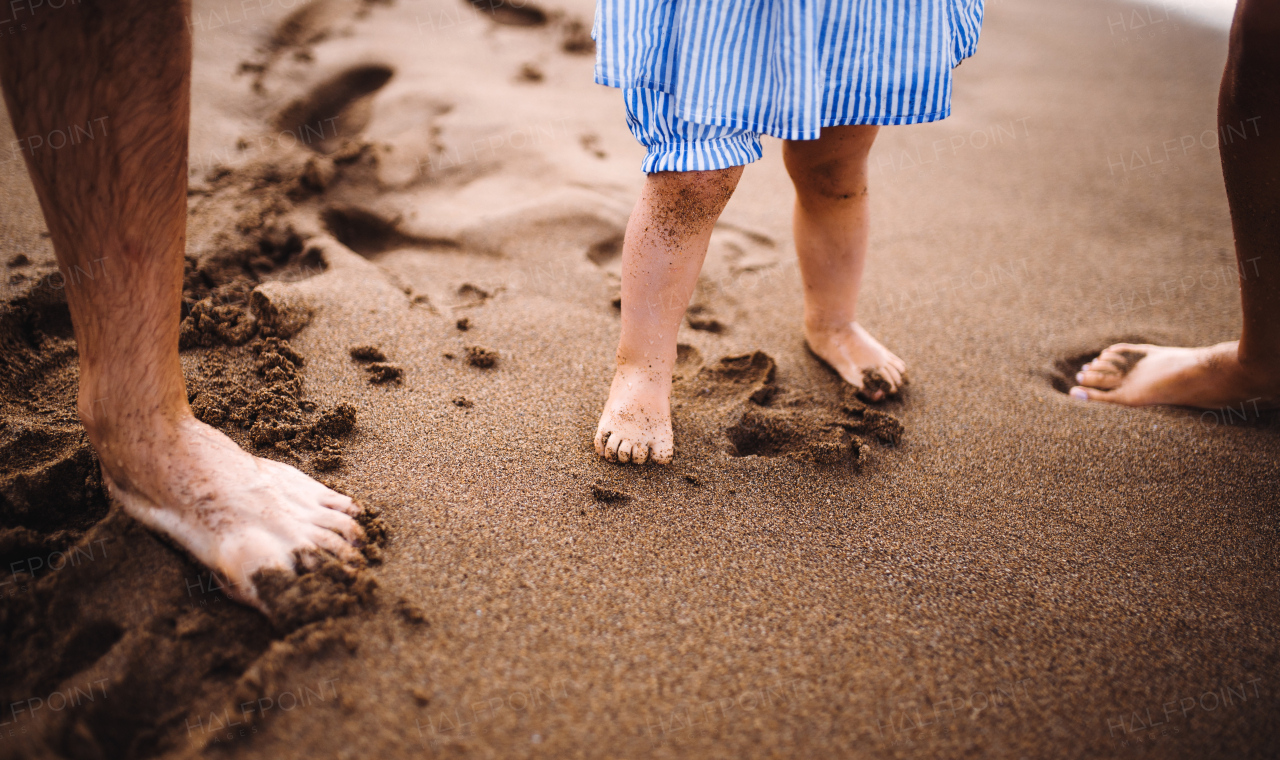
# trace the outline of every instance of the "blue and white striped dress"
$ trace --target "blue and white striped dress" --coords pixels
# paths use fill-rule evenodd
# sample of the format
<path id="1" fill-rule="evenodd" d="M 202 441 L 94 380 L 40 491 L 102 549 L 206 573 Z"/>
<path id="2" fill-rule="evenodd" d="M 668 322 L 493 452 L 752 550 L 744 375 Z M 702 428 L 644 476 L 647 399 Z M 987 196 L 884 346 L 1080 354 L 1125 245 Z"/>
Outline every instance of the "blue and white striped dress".
<path id="1" fill-rule="evenodd" d="M 629 128 L 649 150 L 644 171 L 716 169 L 747 163 L 760 157 L 759 134 L 786 139 L 816 139 L 824 126 L 859 124 L 910 124 L 942 119 L 950 114 L 951 69 L 976 50 L 984 0 L 598 0 L 593 35 L 597 42 L 596 83 L 625 89 Z"/>

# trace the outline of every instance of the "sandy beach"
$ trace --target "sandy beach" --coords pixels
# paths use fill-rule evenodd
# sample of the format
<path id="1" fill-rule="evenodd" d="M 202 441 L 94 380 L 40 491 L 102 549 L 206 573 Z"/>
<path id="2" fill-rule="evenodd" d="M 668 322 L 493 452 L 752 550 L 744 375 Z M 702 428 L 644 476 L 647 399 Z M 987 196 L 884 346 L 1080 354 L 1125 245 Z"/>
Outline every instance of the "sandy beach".
<path id="1" fill-rule="evenodd" d="M 956 70 L 952 117 L 933 124 L 882 129 L 871 157 L 872 235 L 859 319 L 911 368 L 904 397 L 863 411 L 804 345 L 791 216 L 794 193 L 771 137 L 719 222 L 681 340 L 673 407 L 677 455 L 671 467 L 624 468 L 597 459 L 591 441 L 614 367 L 621 233 L 644 178 L 619 91 L 592 84 L 591 0 L 536 0 L 483 12 L 460 0 L 267 0 L 246 4 L 196 0 L 188 249 L 182 357 L 194 411 L 252 452 L 292 464 L 373 509 L 371 565 L 353 584 L 317 585 L 274 620 L 229 601 L 202 568 L 109 504 L 75 408 L 76 354 L 64 293 L 67 278 L 117 277 L 108 258 L 90 272 L 60 273 L 19 150 L 55 150 L 56 135 L 18 135 L 0 118 L 0 170 L 0 560 L 0 757 L 48 758 L 759 758 L 1262 758 L 1280 755 L 1280 422 L 1257 405 L 1211 411 L 1082 404 L 1064 395 L 1078 364 L 1116 340 L 1201 345 L 1236 338 L 1241 327 L 1237 269 L 1217 145 L 1269 127 L 1245 122 L 1220 136 L 1214 115 L 1227 35 L 1158 4 L 989 0 L 978 53 Z"/>

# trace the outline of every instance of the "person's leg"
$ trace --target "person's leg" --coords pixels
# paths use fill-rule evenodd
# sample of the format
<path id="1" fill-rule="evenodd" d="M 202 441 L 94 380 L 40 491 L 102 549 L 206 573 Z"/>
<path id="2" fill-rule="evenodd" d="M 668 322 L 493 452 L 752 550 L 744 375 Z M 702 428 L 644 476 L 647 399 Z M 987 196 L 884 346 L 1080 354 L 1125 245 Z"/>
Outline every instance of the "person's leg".
<path id="1" fill-rule="evenodd" d="M 596 453 L 610 461 L 641 463 L 651 460 L 663 464 L 671 461 L 674 451 L 669 399 L 677 348 L 677 333 L 706 255 L 712 229 L 741 176 L 743 166 L 711 171 L 663 172 L 648 174 L 643 191 L 627 225 L 622 255 L 622 321 L 616 371 L 595 438 Z"/>
<path id="2" fill-rule="evenodd" d="M 1266 0 L 1240 0 L 1231 32 L 1229 54 L 1219 95 L 1220 153 L 1235 238 L 1243 316 L 1241 339 L 1199 349 L 1125 344 L 1113 345 L 1081 369 L 1072 397 L 1131 405 L 1168 404 L 1213 408 L 1253 401 L 1280 401 L 1280 89 L 1280 45 L 1280 4 Z M 1236 127 L 1233 135 L 1225 127 Z"/>
<path id="3" fill-rule="evenodd" d="M 0 44 L 0 83 L 63 272 L 80 362 L 79 408 L 111 494 L 131 516 L 170 538 L 222 577 L 235 599 L 264 608 L 252 580 L 257 571 L 274 567 L 293 571 L 296 556 L 312 562 L 316 550 L 325 549 L 347 562 L 359 562 L 358 506 L 288 466 L 250 456 L 219 432 L 194 419 L 188 406 L 177 348 L 185 239 L 191 44 L 188 4 L 119 0 L 86 3 L 36 10 L 25 32 Z M 81 124 L 78 142 L 50 140 L 51 133 Z"/>
<path id="4" fill-rule="evenodd" d="M 856 307 L 869 238 L 869 209 L 867 179 L 867 159 L 878 130 L 876 126 L 825 127 L 817 140 L 784 142 L 784 160 L 796 190 L 794 233 L 804 287 L 804 331 L 810 349 L 873 401 L 897 391 L 905 382 L 905 363 L 885 348 L 857 322 Z"/>

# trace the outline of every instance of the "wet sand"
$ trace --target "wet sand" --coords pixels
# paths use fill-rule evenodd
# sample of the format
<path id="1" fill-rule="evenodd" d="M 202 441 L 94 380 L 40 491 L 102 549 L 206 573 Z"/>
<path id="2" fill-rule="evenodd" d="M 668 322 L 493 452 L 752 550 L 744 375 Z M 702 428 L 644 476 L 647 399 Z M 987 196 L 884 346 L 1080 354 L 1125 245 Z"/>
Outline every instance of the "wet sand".
<path id="1" fill-rule="evenodd" d="M 1065 397 L 1064 371 L 1117 338 L 1201 344 L 1234 338 L 1240 324 L 1231 233 L 1213 129 L 1226 36 L 1153 8 L 1103 3 L 991 2 L 978 54 L 957 70 L 952 117 L 937 124 L 883 129 L 872 155 L 872 250 L 861 305 L 863 324 L 908 363 L 912 382 L 902 399 L 862 412 L 803 345 L 788 186 L 776 139 L 746 173 L 719 226 L 680 342 L 673 467 L 624 468 L 597 461 L 590 443 L 613 369 L 619 238 L 640 184 L 641 150 L 626 131 L 620 93 L 591 84 L 592 57 L 581 38 L 594 4 L 565 0 L 477 15 L 461 2 L 313 3 L 300 13 L 198 2 L 184 362 L 196 411 L 254 452 L 292 463 L 379 510 L 387 539 L 351 594 L 274 623 L 225 600 L 196 565 L 107 505 L 74 414 L 75 348 L 40 214 L 20 162 L 0 163 L 4 260 L 29 259 L 5 270 L 0 397 L 0 553 L 3 557 L 0 757 L 1270 757 L 1280 752 L 1276 419 L 1251 407 L 1213 412 L 1082 405 Z"/>

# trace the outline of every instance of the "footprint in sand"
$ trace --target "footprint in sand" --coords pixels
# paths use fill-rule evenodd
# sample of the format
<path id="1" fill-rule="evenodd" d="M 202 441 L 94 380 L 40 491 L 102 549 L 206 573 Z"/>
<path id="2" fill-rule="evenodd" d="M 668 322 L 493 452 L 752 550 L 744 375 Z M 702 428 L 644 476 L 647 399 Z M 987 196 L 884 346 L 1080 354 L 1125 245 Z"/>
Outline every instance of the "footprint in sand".
<path id="1" fill-rule="evenodd" d="M 344 21 L 350 21 L 366 17 L 369 12 L 368 4 L 359 0 L 311 0 L 285 17 L 275 28 L 261 51 L 264 57 L 256 61 L 242 61 L 239 67 L 240 72 L 255 74 L 252 87 L 255 92 L 262 94 L 266 92 L 265 79 L 278 61 L 291 53 L 293 60 L 310 63 L 313 59 L 311 47 L 333 36 L 335 28 Z"/>
<path id="2" fill-rule="evenodd" d="M 372 258 L 389 251 L 407 248 L 434 249 L 457 249 L 458 243 L 454 240 L 411 235 L 400 231 L 400 218 L 389 218 L 377 212 L 359 206 L 334 204 L 321 211 L 320 217 L 324 228 L 346 247 L 366 258 Z"/>
<path id="3" fill-rule="evenodd" d="M 765 353 L 758 351 L 748 354 L 725 357 L 677 380 L 674 393 L 688 414 L 703 417 L 703 422 L 721 430 L 729 442 L 731 456 L 790 457 L 825 464 L 860 462 L 870 450 L 868 439 L 875 439 L 886 445 L 896 445 L 901 439 L 903 427 L 896 417 L 867 407 L 852 393 L 841 391 L 837 398 L 821 399 L 809 394 L 784 389 L 775 384 L 776 362 Z"/>
<path id="4" fill-rule="evenodd" d="M 35 288 L 9 302 L 0 314 L 0 345 L 4 346 L 5 360 L 0 369 L 0 460 L 0 526 L 16 527 L 55 535 L 63 528 L 86 528 L 106 515 L 107 504 L 96 459 L 75 413 L 79 371 L 69 312 L 61 289 Z M 24 560 L 29 557 L 0 530 L 0 559 L 18 551 L 10 560 Z"/>
<path id="5" fill-rule="evenodd" d="M 499 24 L 513 26 L 540 26 L 546 24 L 548 20 L 548 14 L 530 2 L 523 2 L 517 5 L 510 0 L 462 0 L 477 10 L 490 15 L 493 21 Z"/>
<path id="6" fill-rule="evenodd" d="M 728 329 L 726 324 L 713 316 L 709 308 L 701 304 L 694 304 L 687 309 L 686 320 L 692 329 L 720 335 Z"/>
<path id="7" fill-rule="evenodd" d="M 349 68 L 325 80 L 311 89 L 309 93 L 286 106 L 275 118 L 275 127 L 298 136 L 299 141 L 324 154 L 333 153 L 364 130 L 371 117 L 373 95 L 388 83 L 394 74 L 394 68 L 379 64 L 367 64 Z"/>

